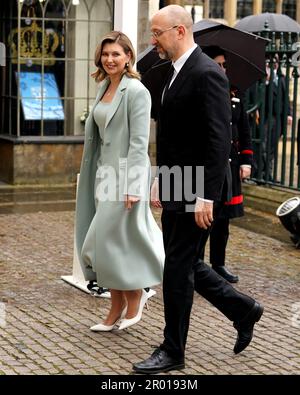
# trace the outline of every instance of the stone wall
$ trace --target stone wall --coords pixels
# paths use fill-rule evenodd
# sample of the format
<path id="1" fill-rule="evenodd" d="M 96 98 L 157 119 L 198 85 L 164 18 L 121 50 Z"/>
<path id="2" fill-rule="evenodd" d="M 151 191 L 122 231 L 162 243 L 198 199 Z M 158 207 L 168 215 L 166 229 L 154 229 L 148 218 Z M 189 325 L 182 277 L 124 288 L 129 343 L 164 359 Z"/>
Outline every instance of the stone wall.
<path id="1" fill-rule="evenodd" d="M 83 136 L 78 137 L 58 138 L 37 138 L 31 137 L 15 139 L 4 137 L 0 137 L 0 181 L 10 184 L 28 185 L 33 184 L 43 184 L 47 185 L 72 183 L 76 183 L 76 176 L 79 171 L 80 167 L 83 145 Z"/>
<path id="2" fill-rule="evenodd" d="M 150 13 L 149 6 L 150 8 L 149 0 L 139 0 L 138 19 L 139 20 L 138 25 L 138 45 L 137 52 L 138 54 L 144 51 L 150 43 L 150 38 L 149 17 L 149 11 Z"/>

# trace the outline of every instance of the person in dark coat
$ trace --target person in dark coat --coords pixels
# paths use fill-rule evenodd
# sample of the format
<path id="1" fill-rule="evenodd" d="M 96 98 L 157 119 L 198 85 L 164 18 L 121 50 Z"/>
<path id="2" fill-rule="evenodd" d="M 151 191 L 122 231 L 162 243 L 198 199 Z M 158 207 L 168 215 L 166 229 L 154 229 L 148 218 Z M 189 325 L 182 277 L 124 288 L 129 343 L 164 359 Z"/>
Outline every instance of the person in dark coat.
<path id="1" fill-rule="evenodd" d="M 266 78 L 265 103 L 264 126 L 264 138 L 262 144 L 262 154 L 263 162 L 262 177 L 267 181 L 277 181 L 273 179 L 275 153 L 277 153 L 279 141 L 283 134 L 283 130 L 292 124 L 291 105 L 290 107 L 289 92 L 286 83 L 286 78 L 282 71 L 279 74 L 279 62 L 280 62 L 278 54 L 274 55 L 272 68 L 269 62 L 266 63 Z M 287 98 L 287 107 L 285 111 L 285 102 Z M 271 74 L 273 71 L 273 76 L 271 79 Z"/>
<path id="2" fill-rule="evenodd" d="M 231 86 L 230 93 L 232 116 L 231 122 L 232 138 L 231 142 L 230 163 L 232 182 L 231 196 L 230 200 L 226 201 L 217 218 L 215 219 L 210 232 L 210 262 L 214 270 L 228 281 L 232 283 L 238 282 L 238 276 L 231 273 L 225 266 L 226 248 L 229 236 L 229 225 L 230 219 L 243 216 L 244 214 L 242 188 L 242 180 L 250 177 L 253 160 L 253 153 L 250 128 L 246 111 L 244 107 L 244 99 L 242 93 L 235 88 Z M 215 61 L 222 69 L 226 74 L 226 54 L 224 50 L 217 46 L 203 47 L 203 51 Z M 204 249 L 201 257 L 203 260 L 204 254 Z"/>
<path id="3" fill-rule="evenodd" d="M 154 182 L 151 194 L 151 202 L 154 207 L 163 207 L 161 220 L 166 258 L 164 267 L 163 288 L 165 327 L 163 342 L 155 350 L 150 357 L 133 365 L 133 371 L 140 373 L 154 373 L 183 369 L 185 365 L 185 350 L 193 301 L 194 291 L 201 295 L 229 319 L 237 331 L 237 336 L 234 351 L 237 355 L 250 344 L 255 323 L 259 321 L 263 313 L 263 306 L 249 296 L 240 292 L 208 265 L 198 260 L 199 253 L 204 245 L 215 214 L 220 204 L 231 145 L 231 114 L 228 79 L 215 62 L 202 52 L 201 48 L 194 42 L 192 17 L 182 6 L 170 5 L 158 11 L 151 20 L 152 43 L 156 48 L 160 57 L 172 61 L 169 77 L 166 81 L 158 109 L 157 152 L 158 178 Z M 204 177 L 197 178 L 197 169 L 204 170 Z M 198 189 L 201 179 L 204 184 L 204 190 Z M 153 188 L 158 189 L 158 198 L 154 197 Z M 185 192 L 180 197 L 180 191 Z"/>
<path id="4" fill-rule="evenodd" d="M 266 73 L 265 86 L 262 84 L 254 84 L 248 90 L 250 107 L 258 106 L 256 111 L 250 115 L 251 122 L 255 122 L 256 124 L 254 137 L 256 141 L 253 148 L 254 150 L 252 172 L 252 176 L 258 184 L 264 184 L 269 181 L 274 182 L 278 182 L 274 178 L 274 160 L 278 155 L 279 142 L 282 137 L 285 130 L 292 125 L 293 120 L 291 104 L 289 98 L 289 90 L 286 84 L 286 77 L 283 72 L 283 66 L 279 64 L 283 61 L 279 59 L 278 53 L 273 58 L 266 61 Z M 261 100 L 264 96 L 264 111 L 262 111 L 262 104 Z"/>

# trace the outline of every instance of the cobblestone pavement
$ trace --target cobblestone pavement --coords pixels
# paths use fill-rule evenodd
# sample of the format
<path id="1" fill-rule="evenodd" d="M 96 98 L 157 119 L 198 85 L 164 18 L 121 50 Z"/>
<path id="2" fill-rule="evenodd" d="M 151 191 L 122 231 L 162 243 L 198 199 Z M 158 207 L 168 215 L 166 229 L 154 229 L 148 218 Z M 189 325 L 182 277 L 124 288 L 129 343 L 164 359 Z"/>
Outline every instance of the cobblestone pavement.
<path id="1" fill-rule="evenodd" d="M 88 327 L 99 322 L 106 314 L 110 303 L 108 299 L 92 297 L 60 280 L 62 275 L 72 274 L 74 211 L 63 211 L 0 215 L 0 375 L 21 374 L 83 374 L 108 374 L 117 375 L 130 373 L 132 363 L 148 356 L 154 346 L 160 344 L 164 324 L 161 288 L 157 288 L 157 293 L 150 301 L 150 309 L 144 311 L 143 318 L 137 325 L 124 331 L 109 333 L 92 333 Z M 172 374 L 218 375 L 299 374 L 300 370 L 299 346 L 300 342 L 300 252 L 294 246 L 233 226 L 227 255 L 230 269 L 240 276 L 238 289 L 253 296 L 265 305 L 265 312 L 260 322 L 256 325 L 252 344 L 242 353 L 236 356 L 232 351 L 236 335 L 232 323 L 202 298 L 195 294 L 186 354 L 186 369 Z"/>

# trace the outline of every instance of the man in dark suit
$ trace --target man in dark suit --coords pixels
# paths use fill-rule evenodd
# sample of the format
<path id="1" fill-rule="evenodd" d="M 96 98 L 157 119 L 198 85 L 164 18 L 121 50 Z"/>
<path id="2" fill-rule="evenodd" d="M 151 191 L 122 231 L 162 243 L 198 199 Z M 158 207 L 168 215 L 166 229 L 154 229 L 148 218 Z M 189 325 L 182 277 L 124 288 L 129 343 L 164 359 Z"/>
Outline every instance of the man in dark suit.
<path id="1" fill-rule="evenodd" d="M 292 124 L 292 120 L 288 89 L 286 86 L 286 79 L 282 72 L 278 73 L 280 60 L 277 54 L 275 54 L 272 67 L 271 68 L 269 63 L 266 64 L 266 76 L 265 105 L 264 126 L 265 136 L 262 144 L 263 172 L 263 178 L 267 181 L 274 181 L 273 177 L 274 167 L 274 160 L 275 154 L 277 155 L 279 141 L 283 133 L 283 129 Z M 285 111 L 285 102 L 287 99 L 287 107 Z M 271 79 L 271 73 L 273 73 L 273 77 Z"/>
<path id="2" fill-rule="evenodd" d="M 166 257 L 164 271 L 163 288 L 165 319 L 164 341 L 147 360 L 133 364 L 133 371 L 141 373 L 155 373 L 184 368 L 184 357 L 194 290 L 214 305 L 231 321 L 239 333 L 233 351 L 238 354 L 248 346 L 252 338 L 254 325 L 260 318 L 263 312 L 263 307 L 250 297 L 237 291 L 209 266 L 197 259 L 199 253 L 206 241 L 213 218 L 213 210 L 218 209 L 224 188 L 225 171 L 228 167 L 231 137 L 230 127 L 231 115 L 228 80 L 218 65 L 201 51 L 193 39 L 191 15 L 183 8 L 175 4 L 160 9 L 151 22 L 152 42 L 156 47 L 161 58 L 172 60 L 173 70 L 162 94 L 161 106 L 158 113 L 157 152 L 157 164 L 159 168 L 159 181 L 156 179 L 152 187 L 151 200 L 155 207 L 163 207 L 162 218 L 162 225 Z M 201 195 L 200 180 L 196 172 L 204 166 L 204 194 Z M 193 200 L 191 191 L 197 191 Z M 154 194 L 159 188 L 159 198 Z"/>

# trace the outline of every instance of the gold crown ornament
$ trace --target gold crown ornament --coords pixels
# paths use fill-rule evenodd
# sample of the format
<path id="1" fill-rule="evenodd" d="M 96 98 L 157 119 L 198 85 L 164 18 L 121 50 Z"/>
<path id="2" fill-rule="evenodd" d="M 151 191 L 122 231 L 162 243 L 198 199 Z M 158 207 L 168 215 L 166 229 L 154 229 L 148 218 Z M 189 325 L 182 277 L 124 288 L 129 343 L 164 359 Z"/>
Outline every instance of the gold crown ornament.
<path id="1" fill-rule="evenodd" d="M 59 44 L 59 35 L 52 29 L 47 29 L 43 30 L 34 19 L 29 26 L 20 28 L 20 32 L 18 35 L 18 28 L 13 29 L 10 33 L 8 39 L 8 45 L 10 49 L 11 63 L 18 63 L 18 40 L 20 36 L 20 64 L 42 64 L 42 57 L 44 60 L 44 64 L 50 66 L 55 64 L 56 58 L 54 53 Z"/>

